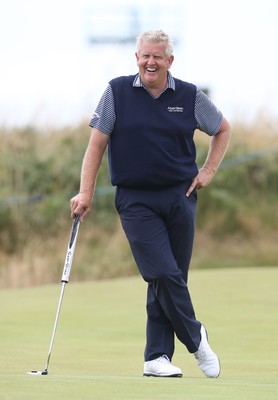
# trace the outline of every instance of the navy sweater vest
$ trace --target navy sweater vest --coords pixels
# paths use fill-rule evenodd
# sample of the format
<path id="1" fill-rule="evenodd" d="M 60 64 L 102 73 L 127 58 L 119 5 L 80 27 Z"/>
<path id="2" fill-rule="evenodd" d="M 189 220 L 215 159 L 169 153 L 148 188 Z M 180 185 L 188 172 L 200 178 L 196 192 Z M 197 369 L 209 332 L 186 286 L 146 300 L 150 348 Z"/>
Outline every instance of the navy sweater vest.
<path id="1" fill-rule="evenodd" d="M 198 171 L 196 163 L 196 151 L 193 136 L 197 125 L 194 113 L 196 94 L 196 86 L 179 80 L 175 78 L 176 90 L 168 89 L 157 99 L 152 98 L 143 87 L 132 87 L 135 76 L 127 76 L 114 79 L 110 82 L 113 91 L 115 106 L 116 120 L 108 146 L 110 171 L 112 185 L 139 188 L 156 188 L 176 185 L 191 179 L 197 175 Z"/>

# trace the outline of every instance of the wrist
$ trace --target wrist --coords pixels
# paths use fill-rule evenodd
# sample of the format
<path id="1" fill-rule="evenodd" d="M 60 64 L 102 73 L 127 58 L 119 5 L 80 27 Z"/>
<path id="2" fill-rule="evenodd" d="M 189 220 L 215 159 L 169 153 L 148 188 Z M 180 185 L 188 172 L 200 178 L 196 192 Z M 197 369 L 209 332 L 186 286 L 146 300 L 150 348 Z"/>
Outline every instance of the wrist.
<path id="1" fill-rule="evenodd" d="M 205 170 L 209 173 L 213 175 L 215 175 L 217 171 L 217 168 L 215 168 L 208 166 L 203 166 L 201 169 Z"/>
<path id="2" fill-rule="evenodd" d="M 86 197 L 91 199 L 93 196 L 93 191 L 88 189 L 81 188 L 79 191 L 79 195 L 80 194 L 84 196 L 86 196 Z"/>

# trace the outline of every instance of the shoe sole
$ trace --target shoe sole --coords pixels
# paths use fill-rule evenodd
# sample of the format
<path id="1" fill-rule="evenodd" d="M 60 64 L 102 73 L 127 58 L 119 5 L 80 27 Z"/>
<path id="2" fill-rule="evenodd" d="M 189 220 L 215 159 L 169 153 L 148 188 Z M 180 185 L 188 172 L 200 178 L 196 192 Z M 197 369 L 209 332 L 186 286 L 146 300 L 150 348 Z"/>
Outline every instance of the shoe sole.
<path id="1" fill-rule="evenodd" d="M 143 376 L 146 377 L 154 377 L 169 378 L 181 378 L 182 376 L 182 374 L 175 374 L 169 375 L 165 375 L 150 373 L 144 373 Z"/>

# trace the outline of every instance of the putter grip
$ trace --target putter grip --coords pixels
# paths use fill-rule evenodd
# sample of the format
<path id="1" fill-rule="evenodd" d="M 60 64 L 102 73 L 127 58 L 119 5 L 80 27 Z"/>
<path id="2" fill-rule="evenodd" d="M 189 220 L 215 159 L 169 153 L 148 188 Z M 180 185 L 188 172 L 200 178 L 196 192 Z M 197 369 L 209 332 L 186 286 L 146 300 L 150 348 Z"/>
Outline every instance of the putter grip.
<path id="1" fill-rule="evenodd" d="M 64 267 L 62 275 L 61 282 L 69 283 L 68 282 L 70 277 L 71 269 L 74 253 L 79 227 L 79 216 L 75 216 L 74 220 L 73 221 L 69 242 L 65 259 Z"/>

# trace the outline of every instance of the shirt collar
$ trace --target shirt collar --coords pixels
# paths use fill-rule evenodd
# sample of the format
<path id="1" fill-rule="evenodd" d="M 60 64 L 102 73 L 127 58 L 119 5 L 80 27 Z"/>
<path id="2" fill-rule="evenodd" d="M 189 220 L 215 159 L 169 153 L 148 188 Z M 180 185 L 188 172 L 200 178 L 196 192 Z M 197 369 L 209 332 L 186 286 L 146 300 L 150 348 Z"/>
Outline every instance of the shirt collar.
<path id="1" fill-rule="evenodd" d="M 169 71 L 167 73 L 167 84 L 164 90 L 168 89 L 169 88 L 173 90 L 175 90 L 175 83 L 174 79 Z M 135 76 L 135 78 L 133 82 L 133 86 L 136 87 L 144 87 L 144 86 L 141 80 L 139 73 Z"/>

